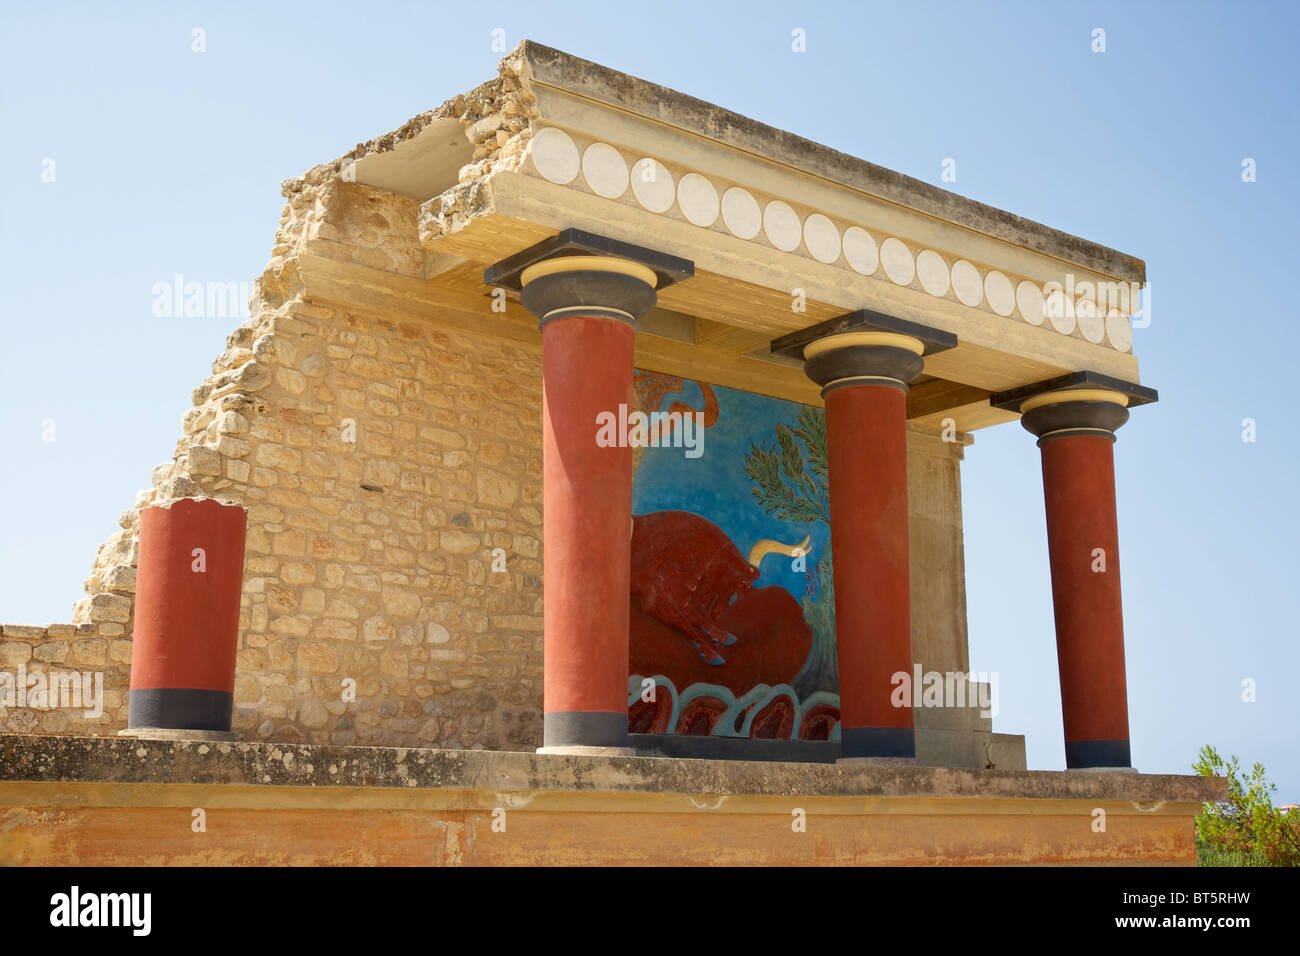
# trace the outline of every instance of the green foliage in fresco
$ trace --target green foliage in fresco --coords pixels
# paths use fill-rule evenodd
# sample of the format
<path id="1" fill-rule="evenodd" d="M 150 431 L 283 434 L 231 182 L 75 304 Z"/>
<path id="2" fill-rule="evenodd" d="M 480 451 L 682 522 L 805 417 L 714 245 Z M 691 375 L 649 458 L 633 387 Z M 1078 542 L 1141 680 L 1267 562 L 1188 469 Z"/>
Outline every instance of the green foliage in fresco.
<path id="1" fill-rule="evenodd" d="M 793 430 L 784 424 L 777 424 L 775 442 L 752 445 L 746 458 L 745 473 L 756 484 L 752 491 L 756 500 L 767 512 L 784 521 L 805 524 L 821 521 L 829 524 L 825 417 L 815 409 L 806 409 L 799 415 L 798 424 Z"/>
<path id="2" fill-rule="evenodd" d="M 830 524 L 826 433 L 824 413 L 816 409 L 806 408 L 800 413 L 795 428 L 782 424 L 775 425 L 775 440 L 752 445 L 745 462 L 744 472 L 755 484 L 750 491 L 760 506 L 778 519 L 797 524 Z M 833 574 L 832 556 L 828 548 L 809 576 L 809 584 L 802 601 L 805 619 L 814 635 L 807 661 L 791 685 L 801 698 L 818 690 L 838 692 L 835 640 Z"/>

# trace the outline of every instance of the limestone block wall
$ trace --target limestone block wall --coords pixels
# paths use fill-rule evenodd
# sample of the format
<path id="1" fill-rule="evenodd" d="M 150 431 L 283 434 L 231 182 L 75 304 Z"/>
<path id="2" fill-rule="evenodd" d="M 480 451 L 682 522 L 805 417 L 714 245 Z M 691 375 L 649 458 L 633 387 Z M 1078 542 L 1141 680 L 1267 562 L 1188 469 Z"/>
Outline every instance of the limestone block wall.
<path id="1" fill-rule="evenodd" d="M 261 739 L 463 747 L 525 747 L 540 733 L 541 517 L 539 357 L 517 346 L 298 302 L 235 334 L 218 372 L 197 390 L 174 461 L 154 469 L 155 490 L 141 495 L 140 506 L 160 497 L 202 493 L 238 501 L 250 510 L 236 686 L 235 729 Z M 133 521 L 101 548 L 72 625 L 38 634 L 6 628 L 3 661 L 40 659 L 105 666 L 112 634 L 116 685 L 127 675 L 138 510 Z M 38 719 L 5 720 L 9 729 L 83 730 L 64 713 L 31 711 Z M 111 732 L 126 725 L 122 698 L 98 730 Z M 356 680 L 354 703 L 343 699 L 344 678 Z"/>
<path id="2" fill-rule="evenodd" d="M 99 551 L 70 625 L 6 629 L 0 637 L 0 667 L 40 671 L 51 665 L 105 671 L 105 715 L 88 721 L 78 712 L 0 706 L 0 727 L 37 732 L 111 733 L 125 726 L 139 510 L 157 499 L 204 494 L 238 501 L 250 510 L 240 628 L 235 729 L 265 739 L 462 747 L 527 747 L 541 734 L 540 355 L 535 347 L 437 329 L 436 314 L 425 324 L 312 303 L 296 261 L 302 250 L 397 275 L 420 277 L 424 268 L 412 200 L 340 181 L 336 169 L 320 169 L 290 184 L 271 262 L 257 284 L 250 321 L 230 335 L 208 378 L 194 391 L 172 459 L 152 469 L 152 482 Z M 344 700 L 346 678 L 354 680 L 355 701 Z"/>
<path id="3" fill-rule="evenodd" d="M 532 397 L 541 373 L 535 357 L 514 346 L 323 307 L 298 305 L 270 322 L 275 345 L 271 381 L 246 401 L 239 390 L 209 397 L 205 404 L 236 405 L 214 420 L 222 474 L 197 478 L 250 508 L 236 693 L 236 727 L 264 738 L 385 744 L 506 747 L 527 745 L 539 730 L 541 594 L 540 413 Z M 356 702 L 342 700 L 343 678 L 356 679 Z M 505 571 L 491 572 L 496 548 L 504 560 Z M 229 434 L 238 434 L 234 447 L 221 446 Z"/>
<path id="4" fill-rule="evenodd" d="M 131 645 L 124 626 L 119 622 L 55 624 L 46 626 L 0 625 L 0 672 L 7 672 L 12 680 L 15 706 L 7 708 L 0 689 L 0 730 L 14 732 L 95 734 L 125 727 Z M 50 681 L 58 679 L 58 675 L 75 673 L 96 697 L 99 715 L 87 716 L 89 698 L 82 698 L 83 706 L 42 709 L 17 705 L 17 680 L 19 676 L 41 674 L 47 695 Z M 95 674 L 101 675 L 102 684 L 93 683 Z M 91 675 L 92 684 L 86 684 L 82 675 Z"/>

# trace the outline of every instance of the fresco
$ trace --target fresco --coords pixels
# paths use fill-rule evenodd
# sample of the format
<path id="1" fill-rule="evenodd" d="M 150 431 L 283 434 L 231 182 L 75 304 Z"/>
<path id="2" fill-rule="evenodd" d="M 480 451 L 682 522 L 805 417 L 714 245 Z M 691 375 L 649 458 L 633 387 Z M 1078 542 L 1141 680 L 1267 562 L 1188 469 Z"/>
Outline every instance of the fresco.
<path id="1" fill-rule="evenodd" d="M 636 370 L 636 406 L 657 424 L 648 430 L 649 446 L 634 449 L 629 726 L 630 732 L 837 741 L 839 726 L 824 415 L 821 409 L 654 372 Z M 683 453 L 681 430 L 694 457 Z"/>

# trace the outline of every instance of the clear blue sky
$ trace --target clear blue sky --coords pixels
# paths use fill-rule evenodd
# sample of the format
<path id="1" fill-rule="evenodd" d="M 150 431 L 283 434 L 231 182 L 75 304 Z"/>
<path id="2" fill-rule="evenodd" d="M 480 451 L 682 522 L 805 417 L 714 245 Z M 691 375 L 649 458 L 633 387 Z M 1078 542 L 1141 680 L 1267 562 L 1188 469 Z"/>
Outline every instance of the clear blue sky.
<path id="1" fill-rule="evenodd" d="M 1281 3 L 593 4 L 589 3 L 5 4 L 0 30 L 0 298 L 4 329 L 0 368 L 0 622 L 66 622 L 97 548 L 179 438 L 181 417 L 235 320 L 153 318 L 151 286 L 178 273 L 208 281 L 252 281 L 267 261 L 281 205 L 279 183 L 495 75 L 492 30 L 504 29 L 510 47 L 527 36 L 939 185 L 942 160 L 956 159 L 957 192 L 1146 259 L 1152 292 L 1151 327 L 1134 331 L 1144 382 L 1160 389 L 1162 402 L 1136 411 L 1116 444 L 1133 759 L 1142 771 L 1185 772 L 1203 742 L 1267 766 L 1282 802 L 1300 802 L 1296 552 L 1298 459 L 1295 434 L 1297 143 L 1296 7 Z M 1030 435 L 1011 425 L 978 432 L 963 469 L 972 668 L 1000 673 L 999 730 L 1026 734 L 1031 768 L 1064 766 L 1038 451 Z M 1243 444 L 1241 420 L 1256 419 L 1259 440 Z M 792 29 L 807 31 L 807 53 L 791 52 Z M 1257 182 L 1242 183 L 1243 158 L 1257 160 Z M 1244 678 L 1257 681 L 1257 703 L 1241 702 Z M 1092 30 L 1106 29 L 1106 53 L 1092 53 Z M 193 29 L 206 30 L 206 53 L 191 52 Z M 55 182 L 42 182 L 43 159 L 55 160 Z M 41 441 L 45 419 L 55 420 L 55 441 Z"/>

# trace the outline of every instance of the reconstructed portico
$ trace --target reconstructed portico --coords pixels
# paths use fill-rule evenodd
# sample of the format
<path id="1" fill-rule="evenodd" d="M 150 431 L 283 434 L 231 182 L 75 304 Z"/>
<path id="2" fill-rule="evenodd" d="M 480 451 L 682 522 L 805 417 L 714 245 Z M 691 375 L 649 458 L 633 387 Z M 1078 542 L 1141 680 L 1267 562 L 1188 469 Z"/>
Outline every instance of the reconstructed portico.
<path id="1" fill-rule="evenodd" d="M 624 658 L 621 550 L 631 450 L 595 448 L 595 414 L 626 400 L 633 364 L 826 408 L 841 716 L 839 760 L 912 760 L 917 754 L 912 707 L 895 705 L 892 678 L 920 658 L 928 670 L 969 670 L 963 645 L 956 657 L 931 653 L 913 625 L 911 577 L 928 574 L 927 555 L 914 560 L 909 550 L 907 439 L 927 432 L 966 442 L 972 432 L 1026 415 L 1026 427 L 1045 419 L 1044 462 L 1063 699 L 1071 767 L 1128 767 L 1116 535 L 1103 531 L 1107 480 L 1095 445 L 1107 438 L 1057 427 L 1073 411 L 1100 429 L 1133 397 L 1153 401 L 1155 392 L 1138 385 L 1128 321 L 1145 274 L 1141 261 L 876 168 L 652 85 L 630 85 L 608 70 L 530 45 L 517 59 L 535 104 L 534 133 L 525 154 L 491 148 L 455 186 L 420 206 L 420 237 L 447 283 L 482 263 L 486 285 L 518 292 L 523 264 L 550 260 L 565 278 L 561 298 L 524 295 L 523 304 L 548 328 L 548 316 L 584 317 L 586 335 L 573 333 L 564 389 L 593 388 L 593 402 L 570 406 L 572 445 L 562 450 L 553 441 L 554 412 L 546 411 L 547 580 L 568 566 L 584 597 L 547 594 L 547 686 L 547 747 L 621 747 L 613 688 Z M 615 469 L 599 481 L 602 513 L 574 504 L 586 525 L 568 517 L 563 501 L 595 501 L 571 476 L 600 470 L 551 463 L 584 461 L 600 455 Z M 567 710 L 564 673 L 605 684 L 606 703 L 596 710 Z M 1121 391 L 1089 390 L 1087 403 L 1055 401 L 1052 392 L 1075 374 L 1103 378 Z M 650 301 L 631 273 L 668 256 L 694 268 L 668 273 Z M 356 163 L 357 182 L 392 185 L 394 161 L 381 155 Z M 1077 549 L 1094 539 L 1110 560 L 1106 573 L 1080 578 Z M 617 358 L 593 333 L 618 324 Z M 573 252 L 601 263 L 578 271 Z M 637 289 L 636 312 L 616 301 Z M 1091 488 L 1082 502 L 1070 482 Z M 617 665 L 600 656 L 606 640 Z"/>
<path id="2" fill-rule="evenodd" d="M 0 650 L 32 669 L 92 662 L 109 670 L 103 717 L 0 710 L 0 812 L 42 821 L 31 833 L 1 824 L 0 851 L 27 862 L 138 859 L 96 840 L 96 820 L 123 820 L 186 859 L 158 808 L 196 805 L 185 781 L 158 772 L 165 763 L 221 788 L 242 830 L 208 837 L 222 863 L 362 858 L 393 862 L 546 862 L 561 846 L 567 862 L 1195 862 L 1192 817 L 1221 781 L 1093 770 L 1131 770 L 1115 498 L 1114 431 L 1157 393 L 1140 382 L 1130 329 L 1146 267 L 1138 259 L 950 193 L 608 68 L 527 41 L 501 63 L 501 76 L 284 185 L 287 207 L 248 324 L 234 333 L 184 418 L 185 437 L 99 556 L 74 625 L 2 629 Z M 979 430 L 1019 421 L 1040 444 L 1068 773 L 1026 772 L 1023 736 L 995 732 L 987 707 L 905 693 L 899 676 L 969 675 L 959 461 Z M 132 627 L 168 617 L 163 593 L 134 594 L 141 510 L 189 497 L 231 500 L 248 512 L 242 591 L 222 598 L 238 626 L 231 744 L 115 739 L 127 727 L 126 686 L 167 648 L 153 632 L 131 666 Z M 606 441 L 598 422 L 660 413 L 648 435 L 679 442 Z M 793 811 L 809 815 L 817 842 L 786 844 Z M 498 809 L 511 815 L 510 840 L 489 836 Z M 1108 831 L 1091 828 L 1097 807 L 1112 815 Z M 169 674 L 152 686 L 184 691 Z"/>

